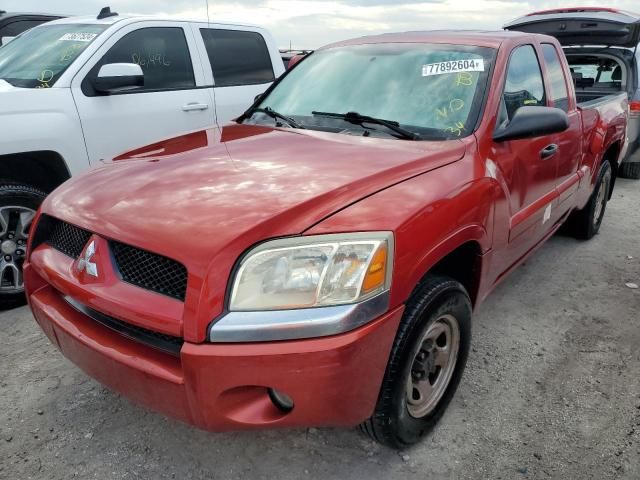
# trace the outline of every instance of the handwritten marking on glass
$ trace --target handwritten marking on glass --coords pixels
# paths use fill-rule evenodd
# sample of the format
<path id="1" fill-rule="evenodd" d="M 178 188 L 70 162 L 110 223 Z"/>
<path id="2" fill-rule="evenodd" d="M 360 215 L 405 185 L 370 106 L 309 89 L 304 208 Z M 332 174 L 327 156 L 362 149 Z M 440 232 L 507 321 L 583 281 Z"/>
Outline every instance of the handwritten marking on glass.
<path id="1" fill-rule="evenodd" d="M 60 61 L 65 63 L 69 62 L 75 57 L 76 53 L 78 50 L 82 50 L 84 47 L 80 44 L 73 44 L 64 50 L 60 58 Z"/>
<path id="2" fill-rule="evenodd" d="M 461 110 L 465 105 L 464 101 L 461 99 L 456 98 L 451 100 L 449 108 L 453 112 Z"/>
<path id="3" fill-rule="evenodd" d="M 445 131 L 449 132 L 457 136 L 461 136 L 464 130 L 465 126 L 463 122 L 456 122 L 454 125 L 446 128 Z"/>
<path id="4" fill-rule="evenodd" d="M 37 81 L 41 83 L 40 84 L 37 88 L 50 88 L 49 82 L 52 80 L 55 75 L 53 71 L 45 69 L 41 71 L 37 79 Z"/>
<path id="5" fill-rule="evenodd" d="M 132 53 L 132 61 L 137 64 L 141 66 L 170 66 L 171 62 L 166 59 L 165 55 L 161 53 L 157 53 L 143 54 L 136 52 Z"/>
<path id="6" fill-rule="evenodd" d="M 449 116 L 449 112 L 453 113 L 459 111 L 464 108 L 465 104 L 463 100 L 455 98 L 450 101 L 448 107 L 436 108 L 435 112 L 437 120 L 438 118 L 447 119 Z"/>
<path id="7" fill-rule="evenodd" d="M 456 86 L 472 86 L 473 84 L 473 78 L 471 74 L 472 73 L 464 72 L 459 72 L 456 79 Z"/>

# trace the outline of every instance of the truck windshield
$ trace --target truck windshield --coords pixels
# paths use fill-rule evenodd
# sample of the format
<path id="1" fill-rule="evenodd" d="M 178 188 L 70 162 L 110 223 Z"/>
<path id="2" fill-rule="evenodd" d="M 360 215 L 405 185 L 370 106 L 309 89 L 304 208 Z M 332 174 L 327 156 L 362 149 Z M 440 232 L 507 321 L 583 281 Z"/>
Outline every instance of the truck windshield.
<path id="1" fill-rule="evenodd" d="M 0 48 L 0 78 L 14 86 L 26 88 L 48 88 L 54 85 L 67 68 L 108 25 L 91 24 L 61 24 L 40 26 L 22 34 L 6 45 Z"/>
<path id="2" fill-rule="evenodd" d="M 331 48 L 315 52 L 293 69 L 270 93 L 265 99 L 245 116 L 245 123 L 268 123 L 291 127 L 332 131 L 353 135 L 396 137 L 405 140 L 426 140 L 460 138 L 469 135 L 475 128 L 481 109 L 490 71 L 495 57 L 495 49 L 462 45 L 440 44 L 391 43 L 387 44 L 371 44 Z M 414 135 L 407 135 L 391 127 L 397 127 Z M 292 121 L 279 120 L 272 112 Z M 362 117 L 373 117 L 373 121 L 367 121 Z"/>

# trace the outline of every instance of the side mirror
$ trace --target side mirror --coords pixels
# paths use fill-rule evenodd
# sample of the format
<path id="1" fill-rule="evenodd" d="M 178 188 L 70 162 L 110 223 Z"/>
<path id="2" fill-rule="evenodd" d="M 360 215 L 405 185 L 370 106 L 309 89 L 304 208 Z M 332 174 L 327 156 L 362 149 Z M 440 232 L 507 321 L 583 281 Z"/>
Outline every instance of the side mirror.
<path id="1" fill-rule="evenodd" d="M 101 67 L 96 78 L 93 82 L 93 86 L 96 91 L 105 94 L 117 93 L 132 90 L 144 86 L 144 77 L 142 69 L 139 65 L 132 63 L 114 63 L 112 64 L 106 64 Z"/>
<path id="2" fill-rule="evenodd" d="M 4 36 L 0 38 L 0 46 L 6 45 L 7 44 L 15 38 L 16 37 L 10 36 Z"/>
<path id="3" fill-rule="evenodd" d="M 538 137 L 564 131 L 569 128 L 569 119 L 566 113 L 562 110 L 557 108 L 541 106 L 523 106 L 518 109 L 509 123 L 503 126 L 498 127 L 493 135 L 493 140 L 497 142 Z"/>

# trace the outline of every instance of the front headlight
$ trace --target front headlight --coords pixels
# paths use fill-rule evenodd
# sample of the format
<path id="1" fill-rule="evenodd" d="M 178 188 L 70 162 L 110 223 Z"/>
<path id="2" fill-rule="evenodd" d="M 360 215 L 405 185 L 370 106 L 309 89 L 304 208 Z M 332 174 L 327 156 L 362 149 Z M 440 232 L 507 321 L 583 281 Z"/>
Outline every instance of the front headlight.
<path id="1" fill-rule="evenodd" d="M 357 303 L 390 289 L 393 255 L 393 235 L 389 232 L 360 233 L 340 234 L 289 238 L 270 241 L 260 245 L 248 253 L 240 262 L 233 284 L 229 308 L 233 311 L 286 310 Z"/>

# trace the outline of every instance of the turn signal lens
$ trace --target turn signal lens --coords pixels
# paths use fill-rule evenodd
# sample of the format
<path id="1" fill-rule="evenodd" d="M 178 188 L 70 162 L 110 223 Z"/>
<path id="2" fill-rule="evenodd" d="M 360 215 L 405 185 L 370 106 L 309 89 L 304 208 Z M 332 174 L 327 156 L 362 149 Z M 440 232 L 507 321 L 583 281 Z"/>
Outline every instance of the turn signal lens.
<path id="1" fill-rule="evenodd" d="M 386 277 L 387 255 L 387 246 L 385 242 L 379 246 L 372 259 L 365 275 L 362 286 L 362 292 L 365 294 L 380 288 L 384 286 Z"/>

